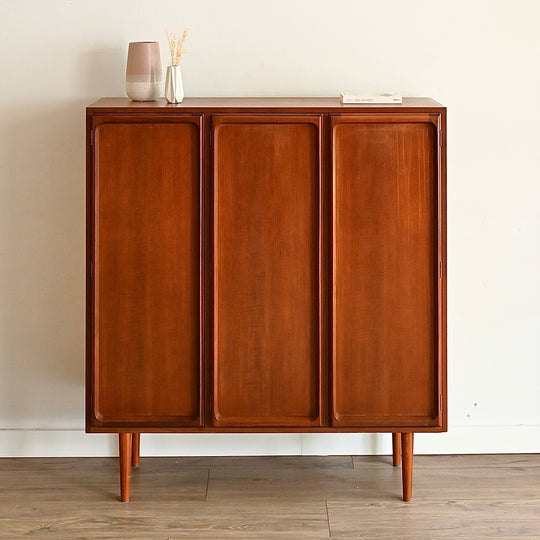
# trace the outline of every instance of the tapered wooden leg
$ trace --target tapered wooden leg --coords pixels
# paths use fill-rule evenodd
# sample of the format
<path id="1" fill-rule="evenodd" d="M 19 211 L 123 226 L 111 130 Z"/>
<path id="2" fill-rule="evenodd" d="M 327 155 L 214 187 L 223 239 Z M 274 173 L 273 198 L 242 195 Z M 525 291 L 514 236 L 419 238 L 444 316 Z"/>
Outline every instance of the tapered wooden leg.
<path id="1" fill-rule="evenodd" d="M 119 451 L 120 473 L 120 482 L 121 502 L 128 502 L 130 498 L 130 485 L 131 471 L 132 449 L 132 433 L 119 433 Z"/>
<path id="2" fill-rule="evenodd" d="M 132 436 L 132 463 L 131 463 L 133 467 L 138 467 L 140 464 L 140 433 L 133 433 Z"/>
<path id="3" fill-rule="evenodd" d="M 401 433 L 392 433 L 393 453 L 393 466 L 399 466 L 401 463 Z"/>
<path id="4" fill-rule="evenodd" d="M 407 502 L 411 500 L 412 496 L 413 463 L 413 445 L 414 433 L 401 433 L 402 459 L 402 473 L 403 495 L 403 500 Z"/>

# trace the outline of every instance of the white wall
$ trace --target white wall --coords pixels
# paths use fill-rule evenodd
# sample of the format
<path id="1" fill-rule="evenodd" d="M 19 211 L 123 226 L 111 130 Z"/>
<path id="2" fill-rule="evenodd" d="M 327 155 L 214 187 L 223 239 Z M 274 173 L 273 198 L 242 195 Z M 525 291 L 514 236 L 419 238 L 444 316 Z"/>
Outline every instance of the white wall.
<path id="1" fill-rule="evenodd" d="M 123 96 L 127 42 L 137 40 L 160 40 L 164 64 L 166 60 L 165 26 L 177 31 L 192 27 L 183 67 L 186 96 L 335 96 L 342 90 L 393 91 L 412 96 L 431 96 L 448 106 L 448 338 L 450 429 L 447 435 L 419 435 L 416 446 L 418 452 L 498 452 L 540 451 L 540 107 L 540 2 L 536 0 L 407 0 L 227 0 L 0 0 L 0 429 L 0 455 L 94 455 L 116 453 L 115 439 L 107 435 L 84 435 L 84 106 L 102 96 Z M 243 435 L 146 436 L 142 453 L 293 453 L 388 452 L 389 436 L 351 435 L 292 435 Z"/>

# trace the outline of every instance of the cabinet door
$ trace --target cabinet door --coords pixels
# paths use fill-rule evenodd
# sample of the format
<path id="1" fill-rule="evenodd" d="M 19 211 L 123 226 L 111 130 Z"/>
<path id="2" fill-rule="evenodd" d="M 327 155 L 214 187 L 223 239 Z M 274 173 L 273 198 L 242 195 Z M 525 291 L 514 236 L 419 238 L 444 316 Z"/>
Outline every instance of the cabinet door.
<path id="1" fill-rule="evenodd" d="M 200 268 L 200 139 L 201 121 L 199 117 L 176 118 L 171 121 L 133 117 L 98 121 L 94 138 L 94 217 L 93 231 L 94 293 L 93 359 L 90 369 L 91 427 L 148 427 L 201 425 Z"/>
<path id="2" fill-rule="evenodd" d="M 439 426 L 440 389 L 438 296 L 439 292 L 439 181 L 437 117 L 400 115 L 396 117 L 366 115 L 332 119 L 333 223 L 333 302 L 332 423 L 336 426 Z"/>
<path id="3" fill-rule="evenodd" d="M 321 271 L 320 248 L 320 116 L 291 117 L 243 115 L 239 116 L 216 116 L 213 120 L 213 265 L 213 316 L 212 423 L 217 426 L 301 426 L 320 425 L 324 387 L 321 383 L 320 304 Z"/>

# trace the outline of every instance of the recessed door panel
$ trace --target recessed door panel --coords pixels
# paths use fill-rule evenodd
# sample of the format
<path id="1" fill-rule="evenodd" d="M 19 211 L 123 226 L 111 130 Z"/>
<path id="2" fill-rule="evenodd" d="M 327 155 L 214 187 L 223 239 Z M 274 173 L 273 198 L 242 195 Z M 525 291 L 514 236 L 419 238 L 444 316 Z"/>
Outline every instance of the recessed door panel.
<path id="1" fill-rule="evenodd" d="M 321 363 L 319 337 L 320 260 L 319 237 L 320 177 L 319 116 L 283 117 L 245 115 L 215 117 L 213 123 L 213 209 L 214 310 L 213 315 L 212 423 L 217 426 L 294 426 L 321 425 Z"/>
<path id="2" fill-rule="evenodd" d="M 335 117 L 332 122 L 333 220 L 333 307 L 332 422 L 334 426 L 422 426 L 437 425 L 439 410 L 438 333 L 438 136 L 437 125 L 429 121 L 398 121 L 361 117 L 342 119 Z"/>
<path id="3" fill-rule="evenodd" d="M 95 422 L 108 427 L 120 422 L 122 426 L 201 426 L 200 284 L 200 195 L 200 117 L 190 117 L 161 123 L 157 121 L 104 123 L 95 128 L 94 191 L 95 217 L 94 230 L 95 316 L 93 393 Z"/>

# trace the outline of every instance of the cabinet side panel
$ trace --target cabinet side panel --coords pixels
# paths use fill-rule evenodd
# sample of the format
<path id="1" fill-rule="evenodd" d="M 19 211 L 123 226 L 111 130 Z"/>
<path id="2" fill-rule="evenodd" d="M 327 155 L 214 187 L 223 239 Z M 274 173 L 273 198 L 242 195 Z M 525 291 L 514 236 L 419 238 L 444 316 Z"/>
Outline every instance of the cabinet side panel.
<path id="1" fill-rule="evenodd" d="M 100 423 L 132 423 L 188 425 L 200 425 L 199 264 L 199 127 L 193 122 L 101 124 L 96 130 L 95 141 L 95 348 L 94 368 L 95 416 Z"/>
<path id="2" fill-rule="evenodd" d="M 333 383 L 332 416 L 334 425 L 438 425 L 438 365 L 437 350 L 438 324 L 437 301 L 438 288 L 437 227 L 438 192 L 437 185 L 437 129 L 433 123 L 343 122 L 335 121 L 332 132 L 334 212 L 333 255 L 334 296 L 333 303 Z"/>
<path id="3" fill-rule="evenodd" d="M 244 122 L 221 123 L 214 132 L 214 312 L 213 423 L 218 426 L 315 425 L 320 424 L 319 377 L 319 131 L 316 124 L 309 122 L 272 123 L 271 118 L 248 119 Z"/>

